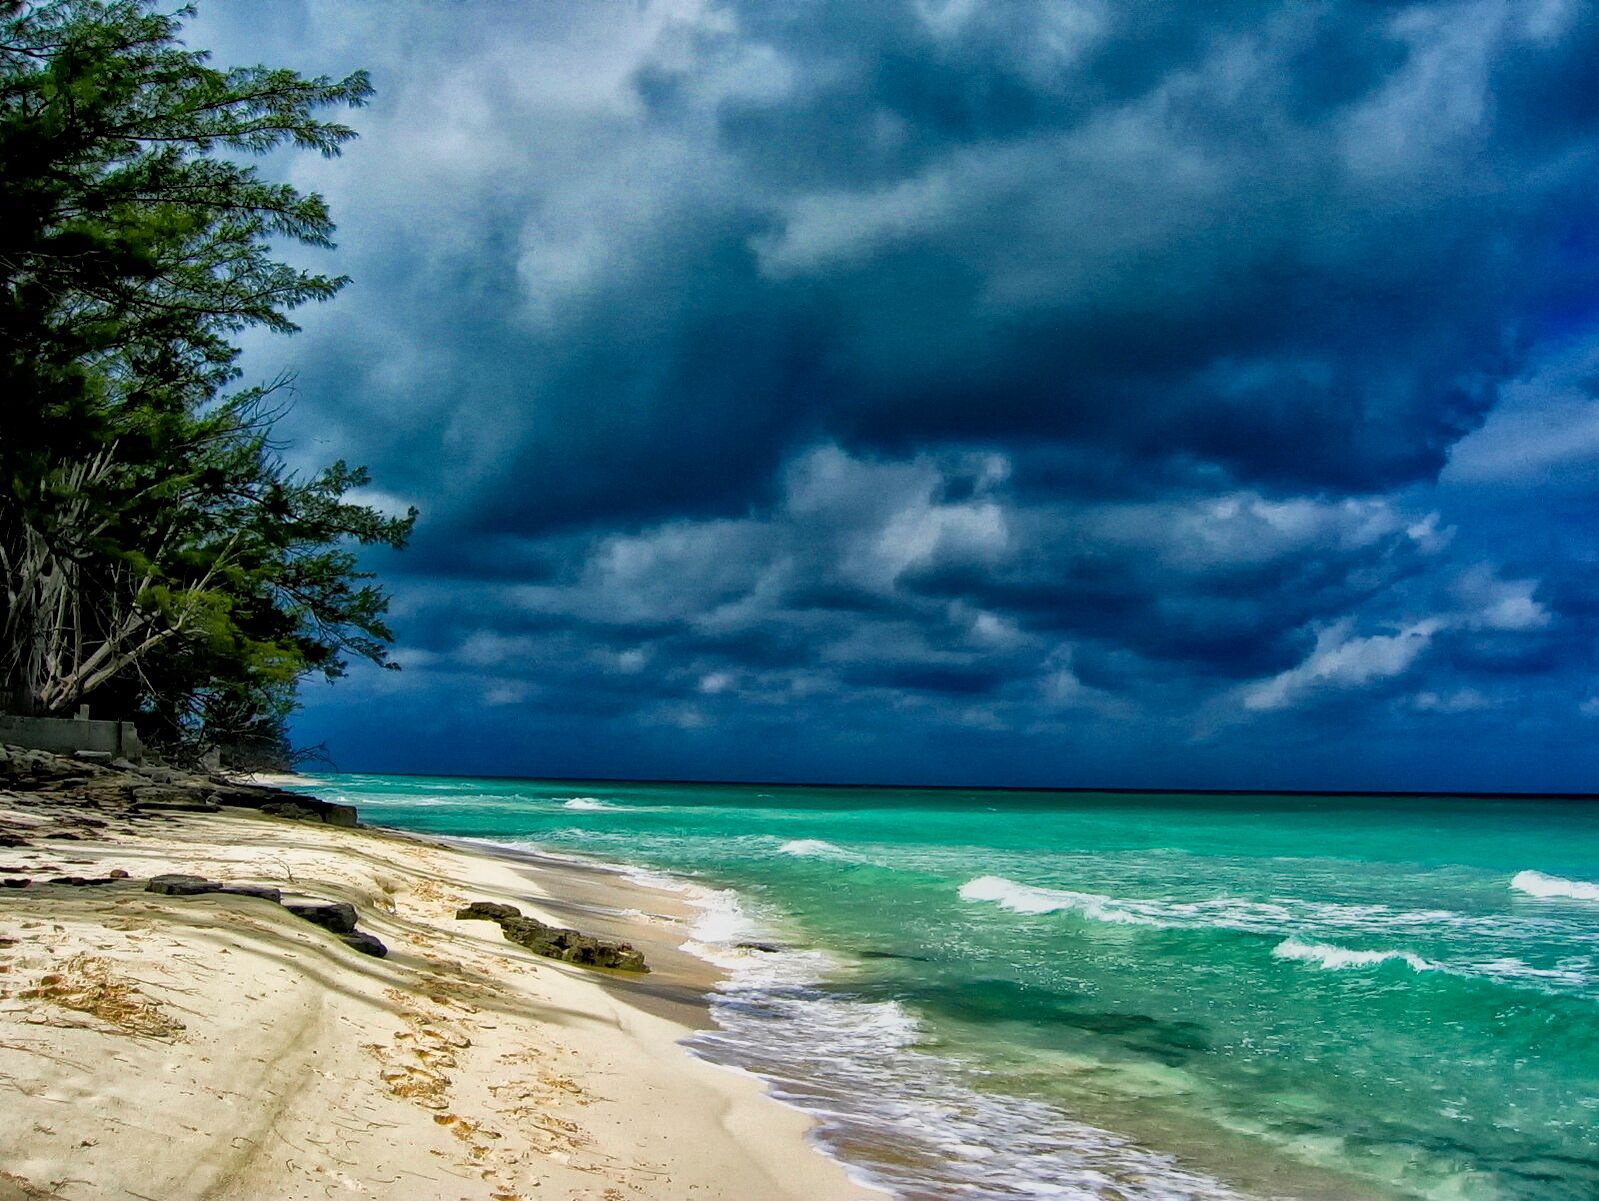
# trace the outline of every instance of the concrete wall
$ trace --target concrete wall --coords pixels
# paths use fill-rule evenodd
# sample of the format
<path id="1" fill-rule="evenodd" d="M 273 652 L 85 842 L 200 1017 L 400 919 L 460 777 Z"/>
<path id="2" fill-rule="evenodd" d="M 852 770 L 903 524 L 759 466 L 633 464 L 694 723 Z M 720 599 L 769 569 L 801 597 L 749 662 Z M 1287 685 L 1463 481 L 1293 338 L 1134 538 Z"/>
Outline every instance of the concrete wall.
<path id="1" fill-rule="evenodd" d="M 116 757 L 138 760 L 142 757 L 142 747 L 133 723 L 80 718 L 72 719 L 25 717 L 0 714 L 0 743 L 66 754 L 81 750 L 104 752 Z"/>

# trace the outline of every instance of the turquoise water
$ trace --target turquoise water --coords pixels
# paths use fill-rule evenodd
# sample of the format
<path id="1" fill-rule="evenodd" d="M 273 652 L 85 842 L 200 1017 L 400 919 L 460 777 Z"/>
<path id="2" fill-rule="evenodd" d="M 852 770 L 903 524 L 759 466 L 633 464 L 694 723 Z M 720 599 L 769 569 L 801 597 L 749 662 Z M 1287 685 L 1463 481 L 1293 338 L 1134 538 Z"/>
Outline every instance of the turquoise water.
<path id="1" fill-rule="evenodd" d="M 423 831 L 495 839 L 645 866 L 699 884 L 701 949 L 737 969 L 716 1007 L 721 1030 L 696 1041 L 699 1054 L 761 1072 L 779 1094 L 820 1114 L 827 1148 L 907 1198 L 1427 1198 L 1439 1201 L 1588 1201 L 1599 1196 L 1599 805 L 1556 801 L 1303 797 L 1209 797 L 535 782 L 344 775 L 321 777 L 317 791 L 359 804 L 364 820 Z M 735 948 L 754 936 L 777 941 L 780 953 Z"/>

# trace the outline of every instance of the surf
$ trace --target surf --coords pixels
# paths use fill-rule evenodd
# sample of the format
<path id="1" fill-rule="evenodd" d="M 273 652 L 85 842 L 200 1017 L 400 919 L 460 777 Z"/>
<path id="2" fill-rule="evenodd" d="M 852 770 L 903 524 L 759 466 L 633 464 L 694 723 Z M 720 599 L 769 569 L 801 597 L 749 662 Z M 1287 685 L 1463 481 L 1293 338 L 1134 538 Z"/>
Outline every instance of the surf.
<path id="1" fill-rule="evenodd" d="M 1513 876 L 1510 885 L 1512 890 L 1535 897 L 1546 899 L 1566 899 L 1599 902 L 1599 883 L 1573 880 L 1551 875 L 1535 870 L 1524 870 Z"/>

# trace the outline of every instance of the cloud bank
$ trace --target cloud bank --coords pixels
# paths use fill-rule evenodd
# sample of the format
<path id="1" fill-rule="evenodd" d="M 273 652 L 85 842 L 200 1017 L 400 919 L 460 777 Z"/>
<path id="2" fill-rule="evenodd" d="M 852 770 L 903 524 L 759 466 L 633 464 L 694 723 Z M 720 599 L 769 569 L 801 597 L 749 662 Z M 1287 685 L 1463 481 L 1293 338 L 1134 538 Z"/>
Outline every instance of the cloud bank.
<path id="1" fill-rule="evenodd" d="M 1588 6 L 1544 0 L 1374 5 L 1349 0 L 1163 7 L 1101 3 L 807 2 L 385 3 L 209 5 L 192 30 L 224 62 L 265 59 L 319 72 L 370 66 L 380 93 L 343 161 L 274 160 L 268 168 L 327 194 L 342 225 L 338 265 L 357 281 L 293 340 L 252 340 L 247 366 L 299 371 L 294 454 L 365 460 L 388 495 L 425 511 L 414 549 L 379 566 L 395 585 L 403 672 L 309 692 L 300 731 L 348 764 L 445 770 L 965 782 L 1567 788 L 1593 785 L 1598 406 L 1599 108 L 1585 83 L 1599 46 L 1599 23 Z"/>

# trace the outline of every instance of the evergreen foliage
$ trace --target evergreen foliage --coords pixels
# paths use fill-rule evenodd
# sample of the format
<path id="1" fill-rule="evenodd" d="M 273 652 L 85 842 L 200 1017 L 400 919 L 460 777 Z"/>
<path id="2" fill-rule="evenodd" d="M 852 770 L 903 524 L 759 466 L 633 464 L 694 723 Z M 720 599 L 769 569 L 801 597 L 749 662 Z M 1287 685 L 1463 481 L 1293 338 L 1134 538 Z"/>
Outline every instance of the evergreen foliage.
<path id="1" fill-rule="evenodd" d="M 186 9 L 164 14 L 149 0 L 0 0 L 0 582 L 0 706 L 26 712 L 69 712 L 89 698 L 103 716 L 133 716 L 158 745 L 279 753 L 297 681 L 311 671 L 337 677 L 353 655 L 386 665 L 386 595 L 357 564 L 358 545 L 404 546 L 416 516 L 391 517 L 349 498 L 368 478 L 342 461 L 307 479 L 288 470 L 270 438 L 284 382 L 239 391 L 235 335 L 251 325 L 292 333 L 291 309 L 335 296 L 346 279 L 301 271 L 273 257 L 275 240 L 331 248 L 334 229 L 323 197 L 265 180 L 245 158 L 287 145 L 335 156 L 354 131 L 318 115 L 330 107 L 363 105 L 372 92 L 366 74 L 311 79 L 265 66 L 221 70 L 177 39 Z"/>

